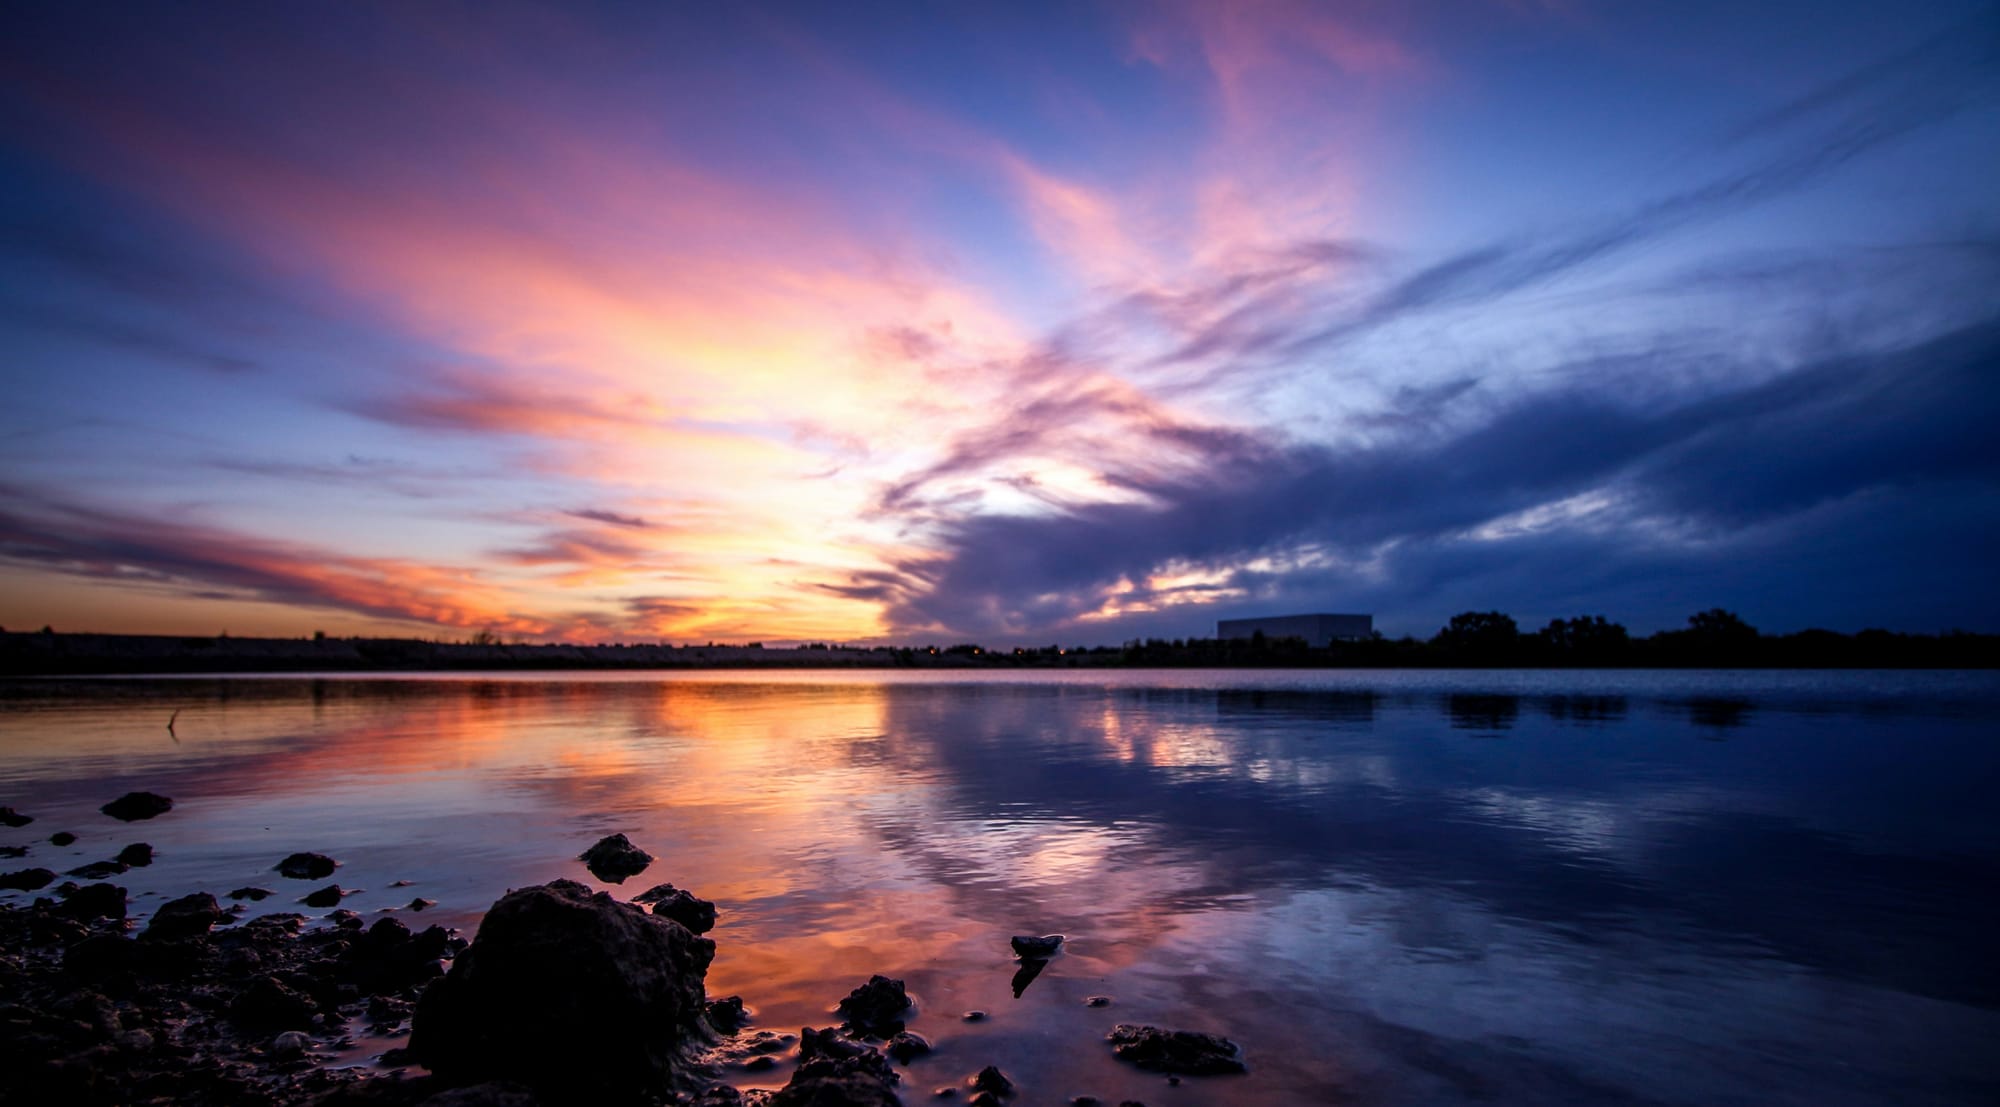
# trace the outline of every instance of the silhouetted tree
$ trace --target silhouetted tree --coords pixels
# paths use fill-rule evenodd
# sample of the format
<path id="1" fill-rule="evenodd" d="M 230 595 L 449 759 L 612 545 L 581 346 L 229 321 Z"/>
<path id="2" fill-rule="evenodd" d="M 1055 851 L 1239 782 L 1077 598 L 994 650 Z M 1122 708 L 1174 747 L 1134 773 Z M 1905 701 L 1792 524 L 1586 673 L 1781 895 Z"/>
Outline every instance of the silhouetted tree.
<path id="1" fill-rule="evenodd" d="M 1492 663 L 1505 660 L 1515 651 L 1519 641 L 1518 626 L 1511 617 L 1498 611 L 1485 612 L 1465 612 L 1454 616 L 1432 641 L 1433 645 L 1454 658 L 1482 663 Z"/>
<path id="2" fill-rule="evenodd" d="M 1608 663 L 1624 653 L 1629 645 L 1629 636 L 1625 627 L 1600 615 L 1553 620 L 1536 634 L 1536 644 L 1549 660 L 1562 663 L 1585 664 Z"/>

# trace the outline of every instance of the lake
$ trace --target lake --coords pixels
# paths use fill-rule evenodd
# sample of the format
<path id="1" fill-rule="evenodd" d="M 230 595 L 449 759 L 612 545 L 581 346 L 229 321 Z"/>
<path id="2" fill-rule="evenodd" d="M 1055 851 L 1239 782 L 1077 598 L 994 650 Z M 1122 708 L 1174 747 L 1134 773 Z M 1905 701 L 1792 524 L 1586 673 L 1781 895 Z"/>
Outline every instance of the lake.
<path id="1" fill-rule="evenodd" d="M 424 896 L 439 904 L 420 917 L 466 928 L 506 889 L 565 876 L 629 896 L 667 880 L 719 904 L 710 995 L 742 994 L 765 1029 L 832 1025 L 834 1003 L 874 972 L 905 979 L 919 1006 L 911 1025 L 939 1048 L 905 1070 L 906 1103 L 997 1063 L 1033 1105 L 1087 1094 L 1159 1104 L 1352 1103 L 1984 1104 L 2000 1101 L 2000 674 L 1937 672 L 1063 672 L 1022 674 L 858 672 L 259 677 L 0 682 L 0 801 L 37 818 L 0 842 L 33 847 L 29 863 L 65 870 L 147 840 L 159 859 L 120 878 L 143 913 L 172 895 L 252 884 L 279 890 L 270 911 L 316 887 L 269 871 L 297 849 L 330 853 L 364 915 Z M 1241 1044 L 1249 1074 L 1167 1081 L 1113 1061 L 1102 1037 L 1115 1021 L 1212 1031 Z M 618 831 L 659 859 L 621 887 L 594 882 L 575 856 L 598 838 Z M 1016 994 L 1009 935 L 1066 933 L 1067 948 Z M 174 797 L 171 814 L 129 827 L 97 813 L 106 800 L 142 788 Z M 788 1067 L 731 1078 L 743 1088 L 782 1084 Z M 345 1060 L 362 1065 L 395 1041 L 362 1040 Z"/>

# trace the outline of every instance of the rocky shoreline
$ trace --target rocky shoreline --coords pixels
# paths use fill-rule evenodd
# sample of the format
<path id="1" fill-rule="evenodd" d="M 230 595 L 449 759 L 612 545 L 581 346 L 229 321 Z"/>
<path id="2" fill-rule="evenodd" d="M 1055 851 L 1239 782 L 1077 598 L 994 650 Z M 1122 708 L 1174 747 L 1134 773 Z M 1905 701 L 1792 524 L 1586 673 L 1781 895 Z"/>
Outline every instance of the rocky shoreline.
<path id="1" fill-rule="evenodd" d="M 787 1033 L 758 1028 L 742 997 L 709 998 L 705 991 L 717 905 L 667 883 L 624 900 L 565 879 L 510 891 L 490 907 L 473 942 L 439 926 L 414 930 L 394 913 L 370 920 L 338 908 L 316 920 L 292 911 L 258 914 L 201 890 L 163 903 L 135 935 L 124 889 L 108 881 L 66 880 L 26 905 L 0 908 L 0 1102 L 193 1105 L 308 1104 L 392 1107 L 549 1107 L 572 1103 L 715 1107 L 888 1107 L 909 1095 L 990 1107 L 1023 1099 L 1013 1081 L 993 1065 L 917 1093 L 903 1087 L 907 1069 L 931 1052 L 931 1041 L 911 1028 L 919 1009 L 902 982 L 878 974 L 836 1005 L 839 1024 Z M 1244 1072 L 1237 1046 L 1213 1035 L 1118 1024 L 1094 1047 L 1168 1078 Z M 616 834 L 581 858 L 600 878 L 619 882 L 645 868 L 652 858 Z M 322 854 L 293 854 L 272 867 L 286 878 L 323 880 L 336 863 Z M 1026 973 L 1060 950 L 1061 936 L 1013 938 Z M 148 819 L 172 809 L 166 798 L 138 792 L 105 806 Z M 363 1038 L 406 1041 L 367 1067 L 338 1056 Z M 47 869 L 0 873 L 0 886 L 35 891 L 56 882 Z M 787 1064 L 793 1069 L 780 1087 L 740 1091 L 729 1076 L 776 1083 Z M 235 898 L 261 900 L 263 889 L 241 888 Z M 1084 1107 L 1100 1101 L 1079 1095 L 1066 1101 Z"/>

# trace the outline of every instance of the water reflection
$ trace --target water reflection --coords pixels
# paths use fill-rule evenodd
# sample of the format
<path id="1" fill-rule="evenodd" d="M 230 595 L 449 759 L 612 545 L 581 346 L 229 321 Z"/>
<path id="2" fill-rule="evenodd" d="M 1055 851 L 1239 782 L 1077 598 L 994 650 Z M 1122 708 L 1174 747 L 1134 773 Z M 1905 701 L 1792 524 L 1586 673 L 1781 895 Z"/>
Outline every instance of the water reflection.
<path id="1" fill-rule="evenodd" d="M 1112 1021 L 1148 1021 L 1228 1034 L 1248 1049 L 1253 1073 L 1228 1089 L 1193 1080 L 1175 1102 L 1711 1102 L 1752 1086 L 1776 1102 L 1977 1102 L 1994 1076 L 1984 1045 L 2000 1027 L 2000 969 L 1984 951 L 1999 922 L 2000 835 L 1988 813 L 2000 689 L 1975 683 L 1844 685 L 1831 695 L 1704 687 L 1686 677 L 1563 675 L 1506 685 L 1176 686 L 1061 679 L 1038 683 L 818 679 L 251 681 L 7 685 L 0 693 L 0 798 L 39 817 L 4 840 L 59 870 L 115 851 L 137 835 L 94 814 L 105 798 L 143 787 L 176 797 L 174 814 L 144 827 L 159 861 L 122 879 L 143 898 L 259 882 L 291 850 L 332 852 L 364 912 L 425 896 L 464 926 L 505 888 L 559 876 L 588 879 L 574 856 L 602 835 L 623 832 L 661 859 L 632 888 L 668 879 L 721 905 L 712 991 L 744 994 L 768 1027 L 823 1025 L 834 1000 L 875 971 L 907 978 L 943 1056 L 999 1063 L 1038 1100 L 1158 1097 L 1156 1082 L 1112 1063 L 1097 1041 Z M 1069 933 L 1060 958 L 1015 961 L 1009 934 Z M 957 1078 L 922 1061 L 911 1077 L 918 1089 Z M 67 850 L 45 841 L 58 828 L 81 835 Z M 955 1013 L 977 1007 L 994 1017 L 961 1025 Z"/>

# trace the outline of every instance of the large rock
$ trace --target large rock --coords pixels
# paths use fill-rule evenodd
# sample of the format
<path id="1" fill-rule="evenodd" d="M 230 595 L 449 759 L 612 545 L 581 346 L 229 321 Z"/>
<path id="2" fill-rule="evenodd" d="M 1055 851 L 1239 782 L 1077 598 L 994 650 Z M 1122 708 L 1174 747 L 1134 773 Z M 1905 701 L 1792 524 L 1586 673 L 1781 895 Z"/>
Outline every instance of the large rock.
<path id="1" fill-rule="evenodd" d="M 56 874 L 47 868 L 30 868 L 0 875 L 0 889 L 30 891 L 39 890 L 54 881 Z"/>
<path id="2" fill-rule="evenodd" d="M 1236 1044 L 1218 1036 L 1192 1031 L 1171 1030 L 1131 1024 L 1117 1024 L 1108 1036 L 1116 1057 L 1134 1064 L 1141 1068 L 1164 1072 L 1197 1075 L 1240 1073 L 1246 1071 Z"/>
<path id="3" fill-rule="evenodd" d="M 195 893 L 166 902 L 156 909 L 143 936 L 150 939 L 171 940 L 194 937 L 207 934 L 214 925 L 226 917 L 213 896 L 207 893 Z"/>
<path id="4" fill-rule="evenodd" d="M 699 1040 L 706 970 L 714 954 L 713 942 L 570 880 L 508 892 L 489 910 L 472 945 L 457 957 L 447 975 L 427 988 L 416 1009 L 409 1048 L 416 1059 L 450 1084 L 516 1079 L 549 1100 L 628 1102 L 671 1086 L 687 1049 Z"/>

